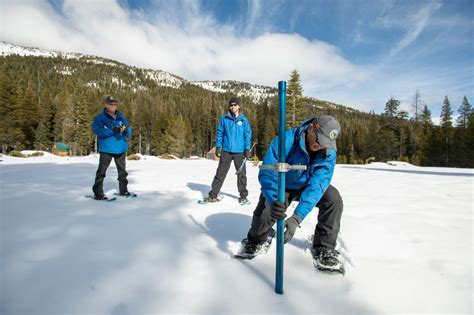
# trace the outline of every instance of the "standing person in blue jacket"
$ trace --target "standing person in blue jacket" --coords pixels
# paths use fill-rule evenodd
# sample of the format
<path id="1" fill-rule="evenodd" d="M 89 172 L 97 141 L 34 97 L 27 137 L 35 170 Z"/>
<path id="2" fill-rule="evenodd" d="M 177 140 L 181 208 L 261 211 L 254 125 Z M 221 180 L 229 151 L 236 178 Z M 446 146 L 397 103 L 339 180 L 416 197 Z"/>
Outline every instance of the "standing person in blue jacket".
<path id="1" fill-rule="evenodd" d="M 216 156 L 220 158 L 218 167 L 212 183 L 212 187 L 208 197 L 203 199 L 207 202 L 218 202 L 217 196 L 223 184 L 230 167 L 232 160 L 236 170 L 239 170 L 245 158 L 250 160 L 250 153 L 252 133 L 250 124 L 245 115 L 239 112 L 240 108 L 240 100 L 236 97 L 232 97 L 229 101 L 229 111 L 224 115 L 221 118 L 217 128 L 216 141 Z M 247 187 L 246 169 L 244 164 L 242 171 L 238 173 L 237 185 L 240 196 L 239 203 L 247 203 L 248 192 Z"/>
<path id="2" fill-rule="evenodd" d="M 128 150 L 128 138 L 132 136 L 132 131 L 127 120 L 117 109 L 118 100 L 113 96 L 107 96 L 105 99 L 105 107 L 101 113 L 95 117 L 92 126 L 94 132 L 98 138 L 98 146 L 100 154 L 99 165 L 96 173 L 95 182 L 92 189 L 96 200 L 107 200 L 103 190 L 103 183 L 107 169 L 113 157 L 118 171 L 119 194 L 126 197 L 131 196 L 127 188 L 128 182 L 127 178 L 128 174 L 126 171 L 126 154 Z"/>
<path id="3" fill-rule="evenodd" d="M 259 181 L 261 185 L 261 193 L 259 202 L 253 214 L 251 226 L 246 239 L 242 241 L 243 249 L 243 255 L 238 257 L 251 259 L 264 249 L 268 249 L 269 243 L 274 234 L 272 227 L 277 220 L 287 218 L 286 209 L 293 199 L 300 202 L 291 216 L 286 219 L 285 223 L 284 242 L 290 241 L 294 235 L 297 228 L 308 214 L 315 207 L 319 207 L 318 222 L 315 228 L 312 251 L 314 259 L 318 262 L 317 268 L 331 271 L 341 269 L 342 261 L 340 255 L 335 249 L 343 207 L 342 199 L 337 189 L 330 185 L 336 163 L 336 139 L 340 132 L 340 126 L 337 120 L 332 116 L 324 115 L 318 118 L 312 118 L 303 122 L 299 127 L 286 131 L 286 163 L 293 165 L 307 165 L 307 171 L 292 170 L 286 173 L 286 201 L 284 205 L 278 201 L 278 176 L 276 172 L 270 169 L 261 169 L 259 173 Z M 278 162 L 278 136 L 272 142 L 263 162 L 264 165 L 272 165 Z"/>

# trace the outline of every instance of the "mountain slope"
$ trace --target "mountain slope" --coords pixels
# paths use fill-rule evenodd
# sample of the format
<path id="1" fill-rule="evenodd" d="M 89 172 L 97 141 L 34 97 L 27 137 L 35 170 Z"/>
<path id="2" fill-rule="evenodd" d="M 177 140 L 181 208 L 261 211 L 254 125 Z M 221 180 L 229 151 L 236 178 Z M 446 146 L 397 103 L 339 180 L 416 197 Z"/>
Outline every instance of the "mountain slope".
<path id="1" fill-rule="evenodd" d="M 37 57 L 73 59 L 84 61 L 89 63 L 100 64 L 129 68 L 130 73 L 134 75 L 140 70 L 147 79 L 154 81 L 157 85 L 174 88 L 179 88 L 184 84 L 192 84 L 213 92 L 222 93 L 228 93 L 240 96 L 248 97 L 254 101 L 258 102 L 270 97 L 277 96 L 277 88 L 232 80 L 210 81 L 206 80 L 202 81 L 190 81 L 178 76 L 162 70 L 142 69 L 127 65 L 105 58 L 75 53 L 68 53 L 21 46 L 0 42 L 0 56 L 8 56 L 12 55 L 25 56 L 33 56 Z M 322 101 L 329 106 L 338 107 L 342 106 L 329 102 Z M 64 74 L 70 74 L 68 69 L 59 71 Z M 139 90 L 146 87 L 138 85 L 135 88 Z M 96 86 L 95 82 L 88 82 L 89 85 Z M 116 78 L 115 83 L 120 83 L 120 79 Z M 318 99 L 310 97 L 313 101 L 319 101 Z"/>

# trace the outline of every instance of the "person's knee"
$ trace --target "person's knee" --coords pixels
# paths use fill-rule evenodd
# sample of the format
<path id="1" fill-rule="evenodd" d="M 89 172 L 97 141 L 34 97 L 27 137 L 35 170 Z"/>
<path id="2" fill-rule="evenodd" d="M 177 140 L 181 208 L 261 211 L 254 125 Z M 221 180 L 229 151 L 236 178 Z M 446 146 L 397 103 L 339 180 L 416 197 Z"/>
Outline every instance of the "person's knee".
<path id="1" fill-rule="evenodd" d="M 266 200 L 264 196 L 261 194 L 259 198 L 259 201 L 253 213 L 253 215 L 257 217 L 261 217 L 267 206 Z"/>
<path id="2" fill-rule="evenodd" d="M 102 169 L 98 169 L 96 173 L 96 178 L 105 178 L 106 174 L 106 170 Z"/>
<path id="3" fill-rule="evenodd" d="M 339 192 L 335 187 L 331 186 L 330 186 L 326 192 L 325 194 L 325 198 L 329 203 L 337 206 L 341 208 L 341 211 L 343 206 L 343 201 L 341 196 Z"/>

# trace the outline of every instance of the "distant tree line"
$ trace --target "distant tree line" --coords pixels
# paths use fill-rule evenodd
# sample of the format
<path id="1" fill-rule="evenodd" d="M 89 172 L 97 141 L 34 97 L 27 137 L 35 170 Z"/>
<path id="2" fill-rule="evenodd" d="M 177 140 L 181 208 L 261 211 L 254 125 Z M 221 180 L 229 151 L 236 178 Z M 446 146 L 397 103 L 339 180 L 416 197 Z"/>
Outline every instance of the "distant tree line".
<path id="1" fill-rule="evenodd" d="M 102 109 L 105 95 L 116 95 L 119 99 L 119 111 L 123 112 L 133 128 L 129 152 L 158 155 L 169 153 L 184 157 L 192 155 L 204 156 L 214 145 L 216 128 L 219 119 L 228 110 L 227 103 L 232 93 L 216 93 L 188 83 L 175 87 L 161 86 L 149 76 L 145 70 L 102 59 L 95 63 L 89 58 L 80 59 L 52 58 L 10 55 L 0 57 L 0 143 L 4 152 L 9 148 L 21 149 L 50 150 L 54 142 L 62 142 L 70 145 L 74 155 L 86 155 L 95 150 L 95 137 L 91 130 L 91 122 Z M 444 100 L 440 125 L 433 125 L 429 107 L 423 103 L 420 93 L 416 91 L 413 103 L 415 113 L 411 116 L 399 108 L 400 102 L 393 97 L 388 100 L 383 114 L 367 113 L 343 106 L 303 96 L 303 90 L 298 72 L 294 70 L 289 77 L 287 91 L 287 128 L 294 127 L 306 118 L 326 114 L 335 116 L 341 122 L 342 130 L 338 143 L 338 163 L 361 164 L 368 160 L 384 161 L 399 160 L 425 166 L 474 167 L 474 119 L 472 107 L 465 96 L 458 109 L 459 117 L 454 123 L 452 107 L 447 95 Z M 270 143 L 277 133 L 278 100 L 276 95 L 256 102 L 250 97 L 241 97 L 241 109 L 251 123 L 257 155 L 261 160 Z"/>

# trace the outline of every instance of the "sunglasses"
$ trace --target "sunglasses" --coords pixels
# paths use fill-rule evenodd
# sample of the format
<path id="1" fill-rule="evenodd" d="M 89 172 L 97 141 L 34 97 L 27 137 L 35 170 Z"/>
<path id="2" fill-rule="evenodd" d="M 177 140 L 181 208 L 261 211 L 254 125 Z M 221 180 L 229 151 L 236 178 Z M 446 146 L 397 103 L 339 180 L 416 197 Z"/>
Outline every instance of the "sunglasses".
<path id="1" fill-rule="evenodd" d="M 230 107 L 234 107 L 239 106 L 239 104 L 233 103 L 228 106 Z"/>

